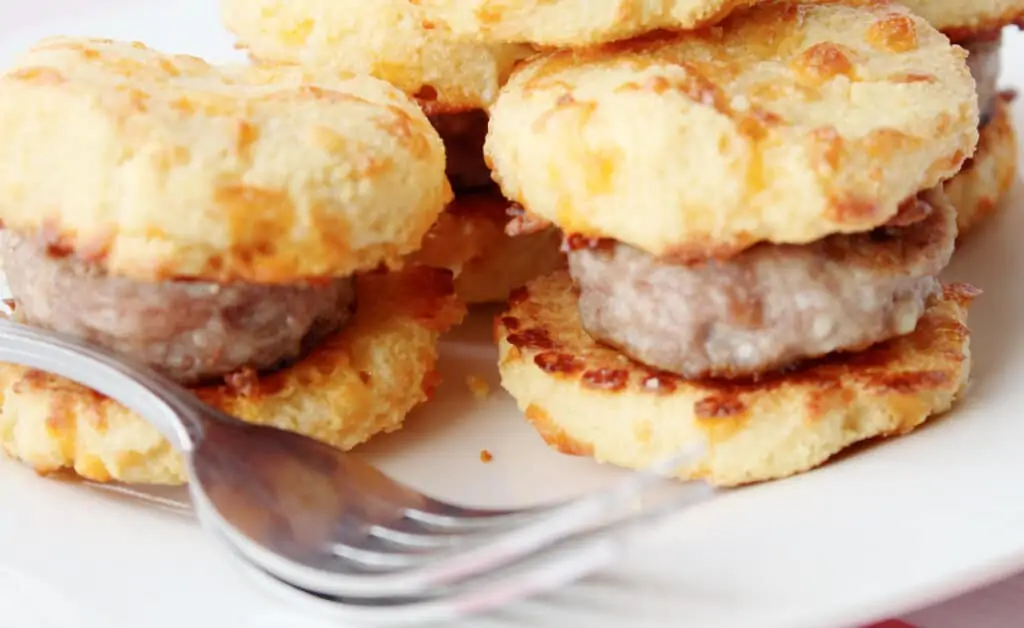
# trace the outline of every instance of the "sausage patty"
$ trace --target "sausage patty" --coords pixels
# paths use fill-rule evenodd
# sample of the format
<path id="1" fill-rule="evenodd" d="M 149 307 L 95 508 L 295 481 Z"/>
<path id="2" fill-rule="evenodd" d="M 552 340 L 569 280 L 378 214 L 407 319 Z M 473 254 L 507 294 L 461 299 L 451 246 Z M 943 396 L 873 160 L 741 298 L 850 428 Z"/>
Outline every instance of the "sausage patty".
<path id="1" fill-rule="evenodd" d="M 4 230 L 0 239 L 3 266 L 17 309 L 19 319 L 36 326 L 71 335 L 148 365 L 185 384 L 197 384 L 249 367 L 258 371 L 273 369 L 298 358 L 324 338 L 339 329 L 350 317 L 354 300 L 352 279 L 346 278 L 313 285 L 290 285 L 220 284 L 191 281 L 149 283 L 107 275 L 101 268 L 75 257 L 53 254 L 45 243 Z"/>
<path id="2" fill-rule="evenodd" d="M 928 213 L 924 219 L 905 227 L 884 227 L 865 234 L 832 236 L 805 246 L 761 244 L 727 260 L 681 265 L 659 260 L 641 250 L 619 243 L 575 248 L 570 236 L 570 269 L 580 291 L 579 308 L 583 326 L 594 337 L 649 365 L 690 378 L 748 376 L 840 350 L 856 350 L 914 330 L 928 299 L 940 288 L 936 276 L 951 258 L 956 234 L 955 212 L 945 197 L 935 191 L 915 202 Z"/>
<path id="3" fill-rule="evenodd" d="M 991 117 L 994 111 L 999 93 L 999 78 L 1001 71 L 1001 38 L 971 41 L 961 45 L 968 51 L 968 65 L 976 84 L 976 89 L 978 96 L 981 124 L 984 125 Z"/>

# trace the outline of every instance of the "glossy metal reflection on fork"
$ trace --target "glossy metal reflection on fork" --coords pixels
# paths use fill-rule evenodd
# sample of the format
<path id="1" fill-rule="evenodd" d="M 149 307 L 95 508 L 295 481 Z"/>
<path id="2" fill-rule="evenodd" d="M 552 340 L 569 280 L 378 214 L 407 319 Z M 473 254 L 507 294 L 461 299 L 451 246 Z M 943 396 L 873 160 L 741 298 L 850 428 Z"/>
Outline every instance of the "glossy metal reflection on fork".
<path id="1" fill-rule="evenodd" d="M 188 391 L 149 369 L 125 361 L 74 339 L 3 320 L 0 324 L 0 361 L 24 365 L 60 375 L 109 396 L 154 424 L 189 461 L 190 492 L 201 522 L 234 549 L 235 555 L 262 573 L 289 586 L 329 600 L 373 621 L 440 618 L 483 610 L 569 582 L 605 564 L 617 553 L 620 533 L 632 526 L 673 513 L 712 495 L 709 486 L 677 486 L 671 499 L 652 504 L 640 499 L 671 470 L 691 463 L 698 452 L 685 452 L 645 472 L 635 473 L 611 488 L 587 496 L 547 506 L 513 510 L 477 510 L 435 500 L 393 480 L 353 456 L 306 437 L 273 428 L 248 424 L 206 405 Z"/>

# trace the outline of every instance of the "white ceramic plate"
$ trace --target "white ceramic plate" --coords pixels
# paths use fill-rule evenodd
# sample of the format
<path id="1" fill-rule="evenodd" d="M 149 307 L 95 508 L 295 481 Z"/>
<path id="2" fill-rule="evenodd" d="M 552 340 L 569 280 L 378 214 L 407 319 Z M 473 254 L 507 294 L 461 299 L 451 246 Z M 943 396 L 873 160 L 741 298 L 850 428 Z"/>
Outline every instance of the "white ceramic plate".
<path id="1" fill-rule="evenodd" d="M 1018 188 L 1012 203 L 968 240 L 947 277 L 972 282 L 987 291 L 972 312 L 975 383 L 967 400 L 953 413 L 909 437 L 872 448 L 810 474 L 733 493 L 689 513 L 649 538 L 612 571 L 557 594 L 463 624 L 476 627 L 549 626 L 698 626 L 702 628 L 793 628 L 853 625 L 905 612 L 1024 569 L 1024 420 L 1020 420 L 1024 399 L 1024 290 L 1019 286 L 1024 269 L 1024 193 Z M 284 601 L 256 587 L 232 567 L 225 551 L 199 531 L 178 490 L 156 495 L 147 503 L 81 484 L 42 479 L 11 462 L 0 462 L 0 604 L 4 624 L 21 628 L 233 626 L 248 627 L 340 625 L 310 608 Z M 486 315 L 455 332 L 445 347 L 444 383 L 436 402 L 411 417 L 405 432 L 377 441 L 363 451 L 390 473 L 438 496 L 484 505 L 518 505 L 593 489 L 620 477 L 621 472 L 550 452 L 519 416 L 512 401 L 498 389 Z M 218 24 L 216 0 L 37 0 L 0 2 L 0 63 L 45 34 L 86 34 L 141 40 L 159 48 L 223 59 L 238 55 Z M 488 401 L 475 401 L 464 383 L 469 373 L 486 375 L 495 391 Z M 1024 63 L 1007 62 L 1006 84 L 1024 86 Z M 1024 38 L 1013 34 L 1004 53 L 1008 59 L 1024 59 Z M 1024 129 L 1024 103 L 1016 104 L 1015 119 Z M 485 447 L 495 456 L 489 465 L 478 458 Z"/>

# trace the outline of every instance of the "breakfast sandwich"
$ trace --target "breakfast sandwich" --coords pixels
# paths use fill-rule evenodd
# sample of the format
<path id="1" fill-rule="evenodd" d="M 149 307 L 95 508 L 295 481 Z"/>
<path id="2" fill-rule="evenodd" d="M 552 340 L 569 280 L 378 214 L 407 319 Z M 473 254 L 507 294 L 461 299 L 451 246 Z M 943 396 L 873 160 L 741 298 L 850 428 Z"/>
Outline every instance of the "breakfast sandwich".
<path id="1" fill-rule="evenodd" d="M 454 272 L 457 294 L 467 303 L 504 301 L 511 290 L 534 278 L 565 266 L 565 256 L 559 251 L 560 235 L 552 229 L 512 238 L 504 231 L 511 205 L 495 186 L 482 153 L 488 122 L 486 110 L 516 63 L 534 51 L 528 46 L 503 44 L 489 45 L 452 41 L 425 19 L 418 5 L 406 0 L 222 0 L 222 20 L 257 64 L 288 64 L 316 70 L 329 69 L 369 74 L 392 83 L 417 100 L 445 143 L 448 176 L 456 199 L 425 238 L 421 250 L 410 259 L 417 263 L 449 269 Z"/>
<path id="2" fill-rule="evenodd" d="M 535 224 L 556 224 L 563 232 L 570 268 L 533 281 L 512 296 L 508 310 L 495 320 L 502 384 L 543 437 L 557 450 L 627 467 L 643 467 L 696 443 L 707 445 L 704 458 L 678 475 L 728 486 L 778 478 L 811 469 L 857 441 L 907 432 L 952 406 L 970 376 L 968 305 L 978 292 L 966 285 L 942 285 L 937 277 L 952 257 L 957 217 L 941 186 L 960 169 L 978 142 L 978 102 L 965 51 L 897 3 L 849 2 L 766 2 L 735 12 L 713 28 L 674 34 L 661 33 L 601 47 L 547 52 L 517 68 L 493 106 L 485 152 L 505 195 L 520 204 Z"/>
<path id="3" fill-rule="evenodd" d="M 1003 34 L 1007 26 L 1024 24 L 1024 0 L 903 0 L 903 4 L 925 19 L 969 52 L 968 63 L 976 82 L 980 114 L 980 139 L 976 152 L 960 173 L 945 184 L 945 191 L 957 209 L 960 232 L 964 233 L 995 210 L 1012 186 L 1016 176 L 1018 156 L 1017 138 L 1010 109 L 1013 93 L 1000 89 L 1001 59 Z"/>
<path id="4" fill-rule="evenodd" d="M 406 413 L 427 399 L 437 380 L 435 367 L 438 336 L 463 318 L 449 271 L 406 264 L 451 197 L 442 141 L 417 104 L 384 80 L 334 73 L 317 81 L 288 69 L 219 68 L 193 57 L 163 54 L 141 44 L 82 38 L 51 38 L 38 43 L 0 77 L 0 163 L 0 192 L 9 200 L 0 207 L 0 253 L 13 299 L 11 316 L 24 323 L 68 334 L 155 368 L 218 407 L 241 418 L 301 433 L 345 450 L 401 425 Z M 0 442 L 6 452 L 44 472 L 70 468 L 86 478 L 144 483 L 184 482 L 183 463 L 156 430 L 115 402 L 61 378 L 13 365 L 0 365 Z"/>

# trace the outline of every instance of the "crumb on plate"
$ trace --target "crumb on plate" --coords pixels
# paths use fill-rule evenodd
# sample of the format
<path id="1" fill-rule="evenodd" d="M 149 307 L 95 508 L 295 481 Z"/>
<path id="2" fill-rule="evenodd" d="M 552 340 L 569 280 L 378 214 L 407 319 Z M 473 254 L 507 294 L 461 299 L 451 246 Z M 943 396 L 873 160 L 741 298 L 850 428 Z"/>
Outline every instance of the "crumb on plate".
<path id="1" fill-rule="evenodd" d="M 467 386 L 476 399 L 486 399 L 490 393 L 490 387 L 486 381 L 481 377 L 475 375 L 467 376 L 466 382 Z"/>

